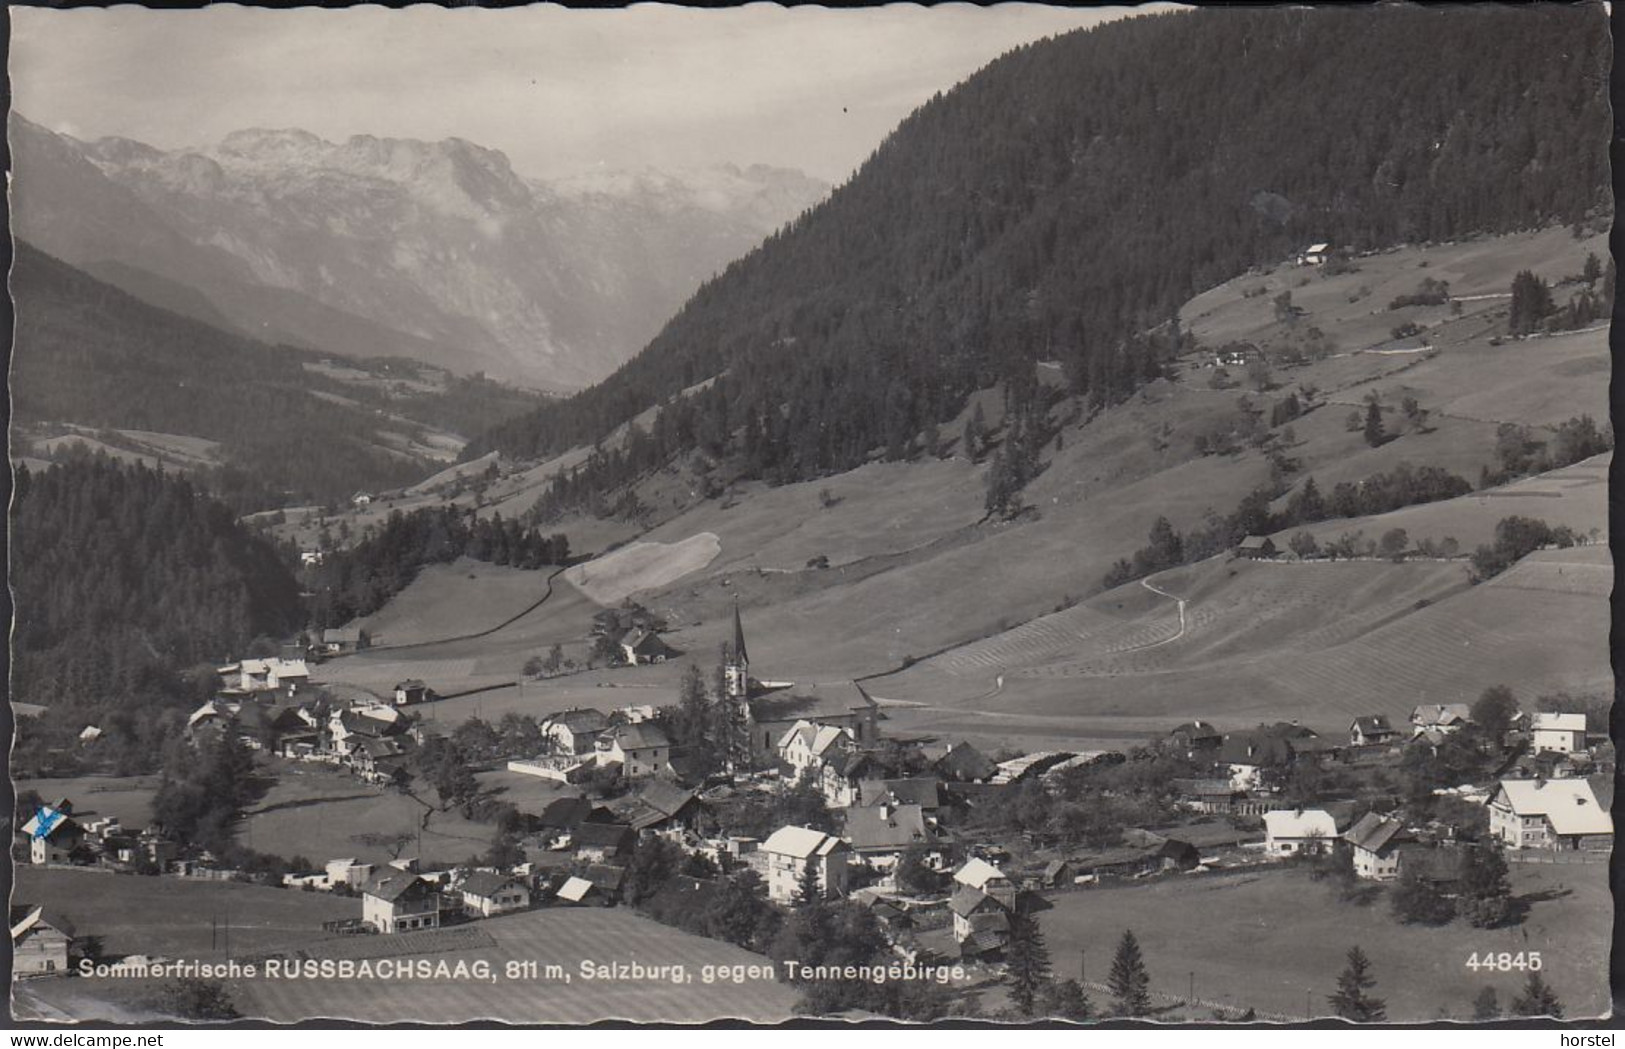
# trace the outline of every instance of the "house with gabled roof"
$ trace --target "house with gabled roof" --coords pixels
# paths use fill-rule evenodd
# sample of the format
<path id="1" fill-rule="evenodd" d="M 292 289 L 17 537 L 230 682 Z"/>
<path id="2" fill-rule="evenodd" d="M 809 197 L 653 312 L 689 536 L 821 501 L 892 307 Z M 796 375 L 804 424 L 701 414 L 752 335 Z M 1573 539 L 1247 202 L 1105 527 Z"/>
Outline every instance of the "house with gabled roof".
<path id="1" fill-rule="evenodd" d="M 1536 752 L 1554 752 L 1562 754 L 1582 753 L 1586 751 L 1587 716 L 1583 713 L 1564 713 L 1536 712 L 1530 716 L 1530 748 Z"/>
<path id="2" fill-rule="evenodd" d="M 1263 818 L 1266 834 L 1265 854 L 1273 856 L 1313 855 L 1322 853 L 1331 848 L 1337 836 L 1335 821 L 1329 812 L 1319 809 L 1280 809 L 1264 813 Z"/>
<path id="3" fill-rule="evenodd" d="M 1221 746 L 1224 738 L 1222 733 L 1210 723 L 1198 719 L 1180 725 L 1169 732 L 1169 740 L 1187 759 L 1196 760 L 1211 754 Z"/>
<path id="4" fill-rule="evenodd" d="M 510 876 L 487 871 L 474 871 L 463 877 L 454 887 L 461 895 L 463 912 L 471 917 L 485 917 L 529 908 L 531 899 L 529 889 L 520 880 Z"/>
<path id="5" fill-rule="evenodd" d="M 935 813 L 943 804 L 941 780 L 929 777 L 909 777 L 905 778 L 880 780 L 871 779 L 860 782 L 858 804 L 865 806 L 888 804 L 896 806 L 907 805 L 916 805 L 929 815 Z"/>
<path id="6" fill-rule="evenodd" d="M 1387 744 L 1396 740 L 1399 736 L 1386 715 L 1376 714 L 1356 717 L 1350 724 L 1349 737 L 1351 746 L 1367 746 Z"/>
<path id="7" fill-rule="evenodd" d="M 895 867 L 903 852 L 911 848 L 920 847 L 934 853 L 939 864 L 945 857 L 949 836 L 927 817 L 920 805 L 899 805 L 883 802 L 876 805 L 847 808 L 843 837 L 850 845 L 856 859 L 879 870 L 889 870 Z"/>
<path id="8" fill-rule="evenodd" d="M 636 844 L 637 836 L 632 827 L 621 823 L 581 822 L 572 833 L 572 847 L 578 859 L 593 863 L 605 863 L 613 861 L 629 854 Z"/>
<path id="9" fill-rule="evenodd" d="M 617 643 L 622 657 L 629 665 L 652 664 L 662 663 L 680 654 L 672 648 L 652 629 L 640 625 L 628 631 Z"/>
<path id="10" fill-rule="evenodd" d="M 1488 804 L 1490 834 L 1512 849 L 1546 848 L 1555 849 L 1605 848 L 1612 842 L 1613 828 L 1610 813 L 1601 806 L 1589 782 L 1582 778 L 1538 779 L 1502 781 Z"/>
<path id="11" fill-rule="evenodd" d="M 1415 840 L 1414 836 L 1406 832 L 1403 823 L 1396 818 L 1375 813 L 1367 813 L 1341 836 L 1351 847 L 1354 870 L 1357 877 L 1381 881 L 1395 880 L 1399 875 L 1401 852 L 1400 847 Z"/>
<path id="12" fill-rule="evenodd" d="M 1452 704 L 1427 704 L 1415 706 L 1409 719 L 1413 729 L 1413 736 L 1429 733 L 1448 734 L 1459 731 L 1471 723 L 1471 714 L 1469 705 L 1464 703 Z"/>
<path id="13" fill-rule="evenodd" d="M 353 624 L 348 626 L 323 629 L 321 640 L 321 649 L 330 655 L 348 654 L 363 650 L 370 646 L 371 640 L 369 633 L 359 625 Z"/>
<path id="14" fill-rule="evenodd" d="M 414 705 L 430 701 L 435 698 L 435 693 L 426 683 L 419 679 L 409 679 L 396 684 L 393 690 L 393 701 L 396 706 L 403 706 Z"/>
<path id="15" fill-rule="evenodd" d="M 683 788 L 666 780 L 657 778 L 648 781 L 638 793 L 620 801 L 611 807 L 616 820 L 629 826 L 637 833 L 652 832 L 698 831 L 705 818 L 707 807 L 694 790 Z"/>
<path id="16" fill-rule="evenodd" d="M 1267 559 L 1275 557 L 1278 551 L 1276 545 L 1269 536 L 1249 535 L 1242 540 L 1236 548 L 1235 553 L 1237 557 L 1248 559 Z"/>
<path id="17" fill-rule="evenodd" d="M 998 766 L 966 741 L 949 746 L 946 752 L 933 763 L 933 767 L 946 781 L 961 783 L 986 783 L 998 773 Z"/>
<path id="18" fill-rule="evenodd" d="M 41 905 L 10 905 L 9 916 L 12 950 L 12 978 L 68 973 L 74 929 L 65 919 L 47 914 Z"/>
<path id="19" fill-rule="evenodd" d="M 767 884 L 769 899 L 782 904 L 794 903 L 809 867 L 816 871 L 817 883 L 825 899 L 844 895 L 847 886 L 850 849 L 846 842 L 832 835 L 808 827 L 784 826 L 770 835 L 752 855 Z"/>
<path id="20" fill-rule="evenodd" d="M 1014 909 L 1017 887 L 1013 880 L 997 867 L 983 859 L 977 857 L 969 860 L 954 873 L 953 879 L 956 885 L 976 889 L 996 899 L 1007 909 Z"/>
<path id="21" fill-rule="evenodd" d="M 594 744 L 597 765 L 619 764 L 623 778 L 630 780 L 654 775 L 668 768 L 671 746 L 670 741 L 658 724 L 646 722 L 613 726 L 599 735 Z"/>
<path id="22" fill-rule="evenodd" d="M 362 922 L 386 934 L 440 927 L 441 894 L 433 885 L 414 872 L 391 867 L 379 873 L 362 887 Z"/>
<path id="23" fill-rule="evenodd" d="M 809 768 L 817 773 L 835 753 L 857 749 L 851 731 L 841 726 L 819 724 L 803 719 L 798 721 L 778 740 L 777 749 L 780 760 L 788 769 L 792 777 L 798 777 Z"/>
<path id="24" fill-rule="evenodd" d="M 834 748 L 817 773 L 820 788 L 828 808 L 844 808 L 861 802 L 863 777 L 875 770 L 874 760 L 868 752 L 847 748 Z"/>
<path id="25" fill-rule="evenodd" d="M 20 831 L 29 841 L 31 863 L 36 865 L 69 863 L 85 841 L 85 831 L 72 814 L 72 806 L 64 801 L 53 805 L 41 805 L 23 825 Z"/>
<path id="26" fill-rule="evenodd" d="M 552 741 L 555 748 L 559 753 L 579 755 L 593 753 L 595 740 L 609 727 L 609 719 L 603 712 L 594 708 L 573 708 L 553 715 L 542 722 L 542 732 Z"/>

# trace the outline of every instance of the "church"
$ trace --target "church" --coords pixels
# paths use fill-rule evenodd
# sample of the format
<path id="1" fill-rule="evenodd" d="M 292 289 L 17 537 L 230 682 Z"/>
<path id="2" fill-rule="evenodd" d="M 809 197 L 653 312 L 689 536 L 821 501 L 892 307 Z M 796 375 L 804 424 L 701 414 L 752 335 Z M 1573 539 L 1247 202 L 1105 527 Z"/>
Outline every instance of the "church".
<path id="1" fill-rule="evenodd" d="M 873 747 L 879 740 L 878 722 L 882 716 L 876 703 L 856 682 L 849 679 L 827 682 L 766 685 L 752 678 L 740 612 L 736 601 L 734 611 L 734 639 L 723 668 L 726 699 L 742 707 L 744 728 L 748 739 L 750 764 L 754 767 L 771 766 L 778 762 L 777 744 L 798 721 L 849 729 L 860 748 Z"/>

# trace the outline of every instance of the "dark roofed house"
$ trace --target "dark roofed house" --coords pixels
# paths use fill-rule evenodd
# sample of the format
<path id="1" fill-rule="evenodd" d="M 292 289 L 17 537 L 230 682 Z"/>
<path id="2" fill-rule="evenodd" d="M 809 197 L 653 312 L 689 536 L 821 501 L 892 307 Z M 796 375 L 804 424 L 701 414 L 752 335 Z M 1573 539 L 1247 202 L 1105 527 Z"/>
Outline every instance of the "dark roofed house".
<path id="1" fill-rule="evenodd" d="M 1369 812 L 1341 835 L 1351 846 L 1354 870 L 1358 877 L 1376 880 L 1393 880 L 1399 876 L 1400 847 L 1415 841 L 1413 836 L 1405 832 L 1403 824 L 1398 819 Z"/>
<path id="2" fill-rule="evenodd" d="M 619 822 L 629 825 L 636 832 L 686 829 L 691 830 L 697 829 L 706 808 L 695 792 L 660 779 L 650 780 L 638 794 L 625 799 L 613 807 Z"/>
<path id="3" fill-rule="evenodd" d="M 362 888 L 362 920 L 384 934 L 440 927 L 440 895 L 432 885 L 415 873 L 387 867 Z"/>
<path id="4" fill-rule="evenodd" d="M 1211 724 L 1200 720 L 1193 720 L 1175 728 L 1169 734 L 1171 742 L 1190 759 L 1196 759 L 1201 756 L 1210 754 L 1222 745 L 1224 735 Z"/>
<path id="5" fill-rule="evenodd" d="M 574 832 L 581 823 L 589 821 L 604 823 L 613 823 L 613 817 L 608 807 L 597 805 L 583 796 L 576 796 L 556 799 L 548 804 L 537 817 L 538 825 L 542 830 L 566 833 Z"/>
<path id="6" fill-rule="evenodd" d="M 1398 738 L 1399 734 L 1393 727 L 1387 716 L 1378 714 L 1356 717 L 1350 724 L 1350 743 L 1354 746 L 1380 745 L 1391 742 Z"/>
<path id="7" fill-rule="evenodd" d="M 1200 852 L 1193 844 L 1177 839 L 1166 839 L 1154 850 L 1153 859 L 1163 870 L 1177 870 L 1186 871 L 1194 869 L 1201 864 Z"/>
<path id="8" fill-rule="evenodd" d="M 1175 778 L 1172 785 L 1184 807 L 1203 813 L 1221 813 L 1230 811 L 1237 800 L 1245 796 L 1245 792 L 1241 790 L 1229 779 L 1207 778 L 1194 779 Z"/>
<path id="9" fill-rule="evenodd" d="M 592 753 L 595 739 L 609 727 L 609 719 L 603 712 L 593 708 L 574 708 L 554 715 L 545 720 L 542 725 L 543 733 L 553 741 L 555 747 L 564 753 L 578 755 Z"/>
<path id="10" fill-rule="evenodd" d="M 998 766 L 968 743 L 962 742 L 950 747 L 946 754 L 937 760 L 934 767 L 948 781 L 963 783 L 979 783 L 989 781 L 998 771 Z"/>
<path id="11" fill-rule="evenodd" d="M 603 863 L 621 857 L 631 851 L 636 841 L 636 834 L 631 826 L 623 824 L 605 824 L 582 821 L 573 832 L 573 847 L 577 858 L 596 863 Z"/>
<path id="12" fill-rule="evenodd" d="M 753 763 L 768 764 L 778 761 L 777 744 L 800 721 L 848 730 L 859 748 L 872 746 L 879 737 L 878 722 L 881 717 L 877 703 L 855 682 L 849 680 L 821 683 L 800 683 L 755 696 L 748 701 L 748 733 Z"/>
<path id="13" fill-rule="evenodd" d="M 663 663 L 680 653 L 673 649 L 653 630 L 643 627 L 634 627 L 623 636 L 618 643 L 622 657 L 630 665 Z"/>
<path id="14" fill-rule="evenodd" d="M 919 805 L 882 805 L 853 807 L 846 810 L 845 838 L 858 858 L 874 867 L 888 869 L 894 866 L 904 851 L 915 846 L 940 849 L 945 843 L 946 835 L 928 821 Z"/>
<path id="15" fill-rule="evenodd" d="M 1249 535 L 1236 547 L 1236 555 L 1243 558 L 1254 559 L 1265 559 L 1272 558 L 1277 554 L 1277 549 L 1272 539 L 1266 536 Z"/>
<path id="16" fill-rule="evenodd" d="M 595 740 L 596 760 L 601 766 L 619 762 L 625 779 L 635 779 L 654 775 L 668 768 L 671 745 L 667 736 L 657 723 L 646 722 L 615 725 L 606 730 Z"/>
<path id="17" fill-rule="evenodd" d="M 434 697 L 434 693 L 423 681 L 416 679 L 409 679 L 397 684 L 394 689 L 394 702 L 398 706 L 414 705 L 428 701 Z"/>
<path id="18" fill-rule="evenodd" d="M 942 806 L 941 782 L 935 778 L 915 777 L 902 779 L 880 780 L 864 780 L 859 785 L 859 804 L 869 806 L 887 803 L 894 805 L 916 805 L 929 814 Z"/>
<path id="19" fill-rule="evenodd" d="M 348 654 L 367 648 L 370 644 L 370 635 L 358 625 L 325 629 L 322 634 L 322 648 L 329 654 Z"/>
<path id="20" fill-rule="evenodd" d="M 606 900 L 613 901 L 619 897 L 625 882 L 628 871 L 624 866 L 600 863 L 592 863 L 586 869 L 583 876 Z"/>

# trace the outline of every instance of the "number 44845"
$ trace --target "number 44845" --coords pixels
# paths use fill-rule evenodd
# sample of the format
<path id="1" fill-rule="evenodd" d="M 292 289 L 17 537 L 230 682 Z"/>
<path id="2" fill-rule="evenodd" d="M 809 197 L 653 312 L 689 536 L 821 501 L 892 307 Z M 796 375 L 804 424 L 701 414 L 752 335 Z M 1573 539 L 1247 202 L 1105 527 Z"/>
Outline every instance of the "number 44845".
<path id="1" fill-rule="evenodd" d="M 1464 963 L 1466 967 L 1476 972 L 1483 971 L 1508 972 L 1515 971 L 1539 971 L 1542 967 L 1541 953 L 1537 951 L 1525 952 L 1486 952 L 1481 955 L 1477 952 L 1472 953 Z"/>

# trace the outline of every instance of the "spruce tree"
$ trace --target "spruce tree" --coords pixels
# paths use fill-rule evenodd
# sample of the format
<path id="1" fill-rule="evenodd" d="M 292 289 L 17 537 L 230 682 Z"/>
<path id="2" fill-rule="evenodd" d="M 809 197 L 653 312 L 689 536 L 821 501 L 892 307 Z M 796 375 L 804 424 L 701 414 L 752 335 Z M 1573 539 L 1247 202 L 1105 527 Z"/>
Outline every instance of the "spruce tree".
<path id="1" fill-rule="evenodd" d="M 1513 904 L 1506 860 L 1494 845 L 1486 844 L 1467 850 L 1463 874 L 1461 912 L 1474 927 L 1489 928 L 1506 923 L 1512 916 Z"/>
<path id="2" fill-rule="evenodd" d="M 1377 981 L 1370 975 L 1370 963 L 1358 945 L 1350 948 L 1347 955 L 1348 965 L 1338 979 L 1338 992 L 1328 998 L 1337 1016 L 1360 1023 L 1377 1023 L 1386 1020 L 1385 1004 L 1383 1000 L 1368 993 Z"/>
<path id="3" fill-rule="evenodd" d="M 1050 960 L 1039 925 L 1032 915 L 1018 910 L 1010 918 L 1009 943 L 1006 958 L 1006 972 L 1010 985 L 1010 998 L 1024 1016 L 1032 1016 L 1039 992 L 1050 978 Z"/>
<path id="4" fill-rule="evenodd" d="M 1380 405 L 1376 401 L 1372 401 L 1368 405 L 1364 419 L 1363 430 L 1365 442 L 1372 447 L 1376 447 L 1382 444 L 1387 437 L 1382 418 Z"/>
<path id="5" fill-rule="evenodd" d="M 1136 1017 L 1147 1015 L 1150 1010 L 1149 978 L 1136 938 L 1131 930 L 1126 930 L 1118 945 L 1108 979 L 1108 986 L 1114 998 L 1114 1007 L 1117 1014 Z"/>
<path id="6" fill-rule="evenodd" d="M 822 905 L 823 897 L 818 865 L 810 856 L 806 861 L 800 877 L 795 897 L 795 906 L 799 909 L 811 909 Z"/>
<path id="7" fill-rule="evenodd" d="M 1521 1017 L 1550 1017 L 1560 1019 L 1564 1017 L 1564 1010 L 1554 991 L 1544 980 L 1540 972 L 1530 972 L 1523 990 L 1511 1003 L 1511 1011 L 1513 1015 Z"/>

